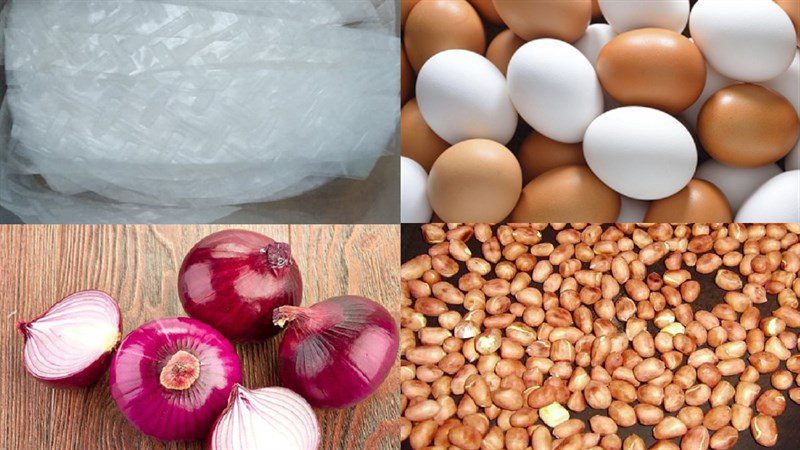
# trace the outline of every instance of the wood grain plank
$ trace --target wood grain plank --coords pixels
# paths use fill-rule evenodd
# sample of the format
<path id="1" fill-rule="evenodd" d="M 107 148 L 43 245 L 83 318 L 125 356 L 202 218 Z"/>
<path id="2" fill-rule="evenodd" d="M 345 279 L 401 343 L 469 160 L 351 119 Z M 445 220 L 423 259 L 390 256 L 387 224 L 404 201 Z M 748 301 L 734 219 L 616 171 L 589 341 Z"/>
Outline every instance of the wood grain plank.
<path id="1" fill-rule="evenodd" d="M 118 300 L 122 309 L 125 333 L 154 318 L 185 315 L 177 297 L 177 273 L 184 254 L 202 237 L 214 231 L 231 227 L 212 226 L 16 226 L 0 225 L 0 317 L 5 319 L 0 328 L 0 402 L 0 449 L 45 448 L 62 449 L 83 448 L 200 449 L 201 443 L 163 443 L 142 435 L 120 414 L 109 394 L 107 374 L 93 387 L 86 389 L 54 389 L 37 382 L 27 375 L 21 363 L 22 339 L 15 331 L 15 322 L 34 318 L 59 299 L 77 290 L 93 288 L 106 291 Z M 306 285 L 305 304 L 347 292 L 369 296 L 397 312 L 399 295 L 396 279 L 399 260 L 399 226 L 297 226 L 275 225 L 271 226 L 234 226 L 260 232 L 291 244 Z M 395 374 L 372 398 L 357 407 L 336 411 L 318 411 L 324 434 L 323 449 L 400 448 L 393 422 L 399 413 L 397 378 Z M 243 363 L 244 383 L 250 386 L 278 385 L 275 356 L 279 339 L 275 338 L 264 342 L 236 345 Z"/>

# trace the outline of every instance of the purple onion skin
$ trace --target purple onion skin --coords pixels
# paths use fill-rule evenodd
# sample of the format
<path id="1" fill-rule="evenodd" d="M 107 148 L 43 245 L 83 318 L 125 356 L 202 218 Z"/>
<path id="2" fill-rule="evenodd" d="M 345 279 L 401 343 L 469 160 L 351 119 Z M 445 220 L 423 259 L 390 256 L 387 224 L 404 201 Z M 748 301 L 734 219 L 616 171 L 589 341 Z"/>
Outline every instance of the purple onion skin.
<path id="1" fill-rule="evenodd" d="M 228 398 L 234 385 L 241 382 L 242 376 L 240 360 L 232 344 L 217 331 L 208 325 L 190 318 L 179 317 L 159 319 L 148 322 L 125 337 L 113 359 L 110 371 L 110 387 L 112 396 L 125 417 L 143 433 L 164 441 L 185 440 L 199 440 L 206 436 L 221 411 L 226 407 Z M 195 356 L 200 362 L 199 378 L 187 390 L 171 390 L 161 385 L 160 372 L 172 356 L 181 349 Z"/>
<path id="2" fill-rule="evenodd" d="M 273 309 L 285 305 L 299 305 L 302 299 L 302 283 L 300 273 L 287 244 L 276 243 L 273 239 L 258 233 L 242 230 L 226 230 L 209 235 L 196 244 L 186 256 L 179 272 L 178 284 L 179 294 L 184 308 L 188 315 L 211 325 L 233 341 L 248 341 L 265 339 L 278 333 L 279 329 L 272 322 Z M 270 251 L 275 256 L 271 260 Z"/>
<path id="3" fill-rule="evenodd" d="M 356 296 L 342 296 L 328 299 L 304 309 L 317 318 L 310 320 L 296 318 L 286 324 L 286 332 L 279 348 L 279 372 L 283 386 L 293 390 L 305 398 L 311 406 L 323 408 L 346 408 L 363 400 L 373 393 L 386 378 L 396 361 L 399 344 L 399 334 L 394 318 L 383 306 L 367 298 Z M 356 326 L 344 328 L 335 327 L 343 320 L 350 317 Z"/>

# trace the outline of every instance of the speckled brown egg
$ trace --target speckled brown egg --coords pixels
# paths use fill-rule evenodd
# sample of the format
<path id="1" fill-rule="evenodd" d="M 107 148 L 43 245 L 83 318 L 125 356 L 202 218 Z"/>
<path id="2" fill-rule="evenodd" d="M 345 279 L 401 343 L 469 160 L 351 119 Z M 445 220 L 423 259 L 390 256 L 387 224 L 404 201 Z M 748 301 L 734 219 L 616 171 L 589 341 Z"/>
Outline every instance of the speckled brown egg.
<path id="1" fill-rule="evenodd" d="M 491 42 L 488 47 L 486 53 L 486 58 L 496 65 L 504 75 L 506 75 L 508 65 L 513 55 L 525 42 L 509 30 L 504 30 L 497 35 Z"/>
<path id="2" fill-rule="evenodd" d="M 405 27 L 405 23 L 410 12 L 416 4 L 420 2 L 420 0 L 401 0 L 400 7 L 401 5 L 401 26 Z"/>
<path id="3" fill-rule="evenodd" d="M 513 154 L 504 146 L 493 141 L 482 139 L 465 140 L 454 145 L 445 151 L 436 161 L 431 169 L 428 181 L 428 198 L 435 213 L 445 222 L 499 222 L 505 219 L 517 203 L 522 186 L 522 178 L 520 166 Z"/>
<path id="4" fill-rule="evenodd" d="M 531 1 L 509 0 L 493 0 L 496 10 L 507 26 L 517 35 L 527 41 L 535 39 L 548 37 L 562 40 L 571 43 L 577 41 L 584 33 L 589 24 L 592 14 L 592 5 L 591 0 L 541 0 Z"/>
<path id="5" fill-rule="evenodd" d="M 776 0 L 776 2 L 789 16 L 794 26 L 797 36 L 798 45 L 800 42 L 800 0 Z"/>
<path id="6" fill-rule="evenodd" d="M 493 4 L 493 0 L 468 0 L 473 6 L 486 21 L 495 25 L 500 25 L 503 23 Z"/>
<path id="7" fill-rule="evenodd" d="M 523 172 L 523 182 L 527 184 L 536 177 L 554 168 L 571 165 L 586 165 L 583 153 L 582 143 L 569 144 L 556 141 L 534 131 L 523 141 L 517 154 Z"/>
<path id="8" fill-rule="evenodd" d="M 685 37 L 670 30 L 651 28 L 645 28 L 622 33 L 605 45 L 599 54 L 596 66 L 598 77 L 603 87 L 613 99 L 623 105 L 632 105 L 653 107 L 672 114 L 677 114 L 690 106 L 698 99 L 704 88 L 706 79 L 706 65 L 702 54 L 695 44 Z"/>
<path id="9" fill-rule="evenodd" d="M 418 73 L 425 62 L 432 56 L 442 51 L 452 49 L 465 49 L 484 55 L 486 43 L 484 27 L 480 17 L 473 7 L 465 0 L 426 0 L 417 4 L 411 11 L 406 21 L 404 35 L 404 42 L 408 58 L 413 69 Z"/>
<path id="10" fill-rule="evenodd" d="M 592 18 L 594 19 L 602 17 L 602 12 L 599 5 L 599 1 L 597 0 L 592 0 Z"/>
<path id="11" fill-rule="evenodd" d="M 732 212 L 725 196 L 716 186 L 704 180 L 693 179 L 679 192 L 669 197 L 651 202 L 645 217 L 645 222 L 649 223 L 666 222 L 678 222 L 682 223 L 701 222 L 721 223 L 733 221 Z"/>
<path id="12" fill-rule="evenodd" d="M 415 77 L 414 73 L 409 64 L 404 47 L 401 50 L 401 105 L 405 104 L 409 100 L 413 97 L 414 93 Z"/>
<path id="13" fill-rule="evenodd" d="M 541 175 L 526 185 L 519 200 L 510 217 L 511 222 L 614 222 L 620 213 L 621 200 L 619 195 L 604 184 L 594 175 L 588 167 L 575 165 L 556 168 Z"/>
<path id="14" fill-rule="evenodd" d="M 800 121 L 794 108 L 783 96 L 758 85 L 748 84 L 739 84 L 723 88 L 707 100 L 700 112 L 697 128 L 699 138 L 705 150 L 715 159 L 726 164 L 739 167 L 756 167 L 775 162 L 787 155 L 792 149 L 800 136 Z"/>
<path id="15" fill-rule="evenodd" d="M 427 171 L 429 172 L 435 161 L 450 145 L 433 132 L 425 122 L 420 112 L 416 99 L 411 99 L 401 108 L 401 126 L 400 130 L 401 136 L 401 155 L 412 159 L 420 164 Z"/>

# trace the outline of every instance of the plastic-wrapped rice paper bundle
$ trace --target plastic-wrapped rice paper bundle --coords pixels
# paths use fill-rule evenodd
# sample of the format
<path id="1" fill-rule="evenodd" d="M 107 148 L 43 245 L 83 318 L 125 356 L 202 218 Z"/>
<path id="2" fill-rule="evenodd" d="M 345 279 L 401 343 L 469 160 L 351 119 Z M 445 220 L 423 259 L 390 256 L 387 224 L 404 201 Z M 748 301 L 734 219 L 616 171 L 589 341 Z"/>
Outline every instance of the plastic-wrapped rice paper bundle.
<path id="1" fill-rule="evenodd" d="M 2 143 L 0 204 L 30 222 L 208 222 L 232 213 L 239 204 L 279 200 L 314 189 L 337 177 L 365 179 L 394 136 L 399 113 L 399 49 L 393 0 L 251 0 L 13 0 L 6 6 L 5 59 L 8 89 L 3 109 L 6 135 Z"/>

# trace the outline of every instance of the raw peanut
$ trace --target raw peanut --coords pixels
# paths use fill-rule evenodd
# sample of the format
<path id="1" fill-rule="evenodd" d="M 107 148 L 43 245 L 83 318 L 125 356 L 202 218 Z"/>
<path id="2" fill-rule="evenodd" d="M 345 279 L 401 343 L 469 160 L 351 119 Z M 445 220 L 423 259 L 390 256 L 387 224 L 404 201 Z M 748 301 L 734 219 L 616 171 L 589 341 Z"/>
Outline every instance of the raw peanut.
<path id="1" fill-rule="evenodd" d="M 589 382 L 584 390 L 584 394 L 587 404 L 594 409 L 601 410 L 609 408 L 612 401 L 612 397 L 609 389 L 607 385 L 594 380 Z M 528 398 L 529 404 L 531 403 L 530 397 Z M 531 407 L 535 407 L 533 404 Z"/>
<path id="2" fill-rule="evenodd" d="M 789 390 L 789 396 L 793 402 L 800 404 L 800 387 L 796 387 Z"/>
<path id="3" fill-rule="evenodd" d="M 531 433 L 531 443 L 533 448 L 537 450 L 552 450 L 552 436 L 549 430 L 545 426 L 541 425 L 536 425 Z"/>
<path id="4" fill-rule="evenodd" d="M 739 431 L 743 431 L 747 429 L 750 425 L 753 414 L 752 408 L 738 404 L 734 404 L 731 409 L 731 425 Z"/>
<path id="5" fill-rule="evenodd" d="M 409 434 L 409 443 L 413 449 L 421 449 L 430 445 L 434 438 L 438 425 L 434 420 L 427 420 L 425 421 L 414 425 Z"/>
<path id="6" fill-rule="evenodd" d="M 774 372 L 777 369 L 780 361 L 776 355 L 765 351 L 761 351 L 750 355 L 749 360 L 750 364 L 761 374 Z"/>
<path id="7" fill-rule="evenodd" d="M 786 400 L 779 390 L 771 389 L 762 393 L 756 402 L 756 410 L 761 414 L 775 417 L 783 413 L 786 407 Z"/>
<path id="8" fill-rule="evenodd" d="M 406 281 L 421 278 L 424 272 L 431 269 L 431 257 L 428 255 L 421 255 L 412 259 L 401 265 L 400 273 L 401 279 Z"/>
<path id="9" fill-rule="evenodd" d="M 657 439 L 673 439 L 684 435 L 688 431 L 686 426 L 682 421 L 675 417 L 669 416 L 660 421 L 653 429 L 653 436 Z"/>
<path id="10" fill-rule="evenodd" d="M 687 405 L 694 406 L 698 406 L 703 404 L 707 402 L 710 397 L 711 392 L 711 388 L 704 384 L 698 384 L 689 389 L 685 391 L 685 400 Z"/>
<path id="11" fill-rule="evenodd" d="M 604 436 L 616 433 L 618 429 L 617 424 L 610 418 L 606 416 L 596 415 L 589 420 L 592 431 L 602 436 Z"/>
<path id="12" fill-rule="evenodd" d="M 644 425 L 650 426 L 655 425 L 660 422 L 664 417 L 664 412 L 657 406 L 639 403 L 634 408 L 638 422 Z"/>
<path id="13" fill-rule="evenodd" d="M 608 408 L 609 417 L 611 417 L 618 426 L 625 427 L 633 426 L 636 422 L 636 414 L 634 408 L 627 404 L 619 401 L 612 401 L 611 405 Z"/>
<path id="14" fill-rule="evenodd" d="M 580 433 L 584 430 L 585 426 L 584 422 L 580 419 L 570 419 L 566 421 L 553 428 L 553 433 L 557 438 L 564 439 L 575 434 Z"/>
<path id="15" fill-rule="evenodd" d="M 712 408 L 707 412 L 703 421 L 703 426 L 712 431 L 715 431 L 730 423 L 731 415 L 732 415 L 730 406 L 725 405 L 721 405 Z"/>
<path id="16" fill-rule="evenodd" d="M 679 445 L 671 441 L 667 440 L 658 441 L 650 447 L 650 450 L 678 450 L 680 449 Z"/>
<path id="17" fill-rule="evenodd" d="M 484 378 L 477 374 L 473 374 L 466 378 L 464 385 L 464 389 L 467 393 L 477 405 L 485 408 L 492 404 L 492 399 L 489 387 Z"/>
<path id="18" fill-rule="evenodd" d="M 702 426 L 697 426 L 688 430 L 681 440 L 681 450 L 707 450 L 709 447 L 709 442 L 710 438 L 708 429 Z"/>
<path id="19" fill-rule="evenodd" d="M 709 401 L 712 407 L 728 404 L 735 395 L 735 389 L 732 384 L 725 380 L 723 380 L 713 388 L 710 396 Z"/>
<path id="20" fill-rule="evenodd" d="M 539 387 L 529 393 L 527 397 L 528 405 L 532 408 L 537 409 L 542 408 L 554 402 L 556 397 L 555 388 L 549 385 L 544 385 L 546 386 Z"/>
<path id="21" fill-rule="evenodd" d="M 714 433 L 710 438 L 709 444 L 711 449 L 718 450 L 729 450 L 734 447 L 738 440 L 738 431 L 731 426 L 725 426 Z"/>
<path id="22" fill-rule="evenodd" d="M 413 404 L 407 407 L 404 413 L 405 417 L 413 422 L 420 422 L 434 418 L 438 414 L 441 407 L 435 400 L 422 400 L 415 404 Z"/>
<path id="23" fill-rule="evenodd" d="M 523 428 L 512 427 L 505 432 L 505 448 L 509 450 L 525 450 L 528 446 L 529 441 L 529 437 L 527 431 Z"/>
<path id="24" fill-rule="evenodd" d="M 407 350 L 405 355 L 407 360 L 417 365 L 437 364 L 440 360 L 446 356 L 446 352 L 439 346 L 419 346 Z"/>
<path id="25" fill-rule="evenodd" d="M 689 428 L 693 428 L 702 424 L 704 418 L 704 414 L 701 408 L 694 406 L 685 406 L 678 412 L 677 417 Z"/>
<path id="26" fill-rule="evenodd" d="M 631 434 L 623 441 L 622 448 L 624 450 L 644 450 L 647 448 L 645 443 L 643 439 L 637 435 Z"/>
<path id="27" fill-rule="evenodd" d="M 773 387 L 779 390 L 787 390 L 792 386 L 794 377 L 788 370 L 778 370 L 771 375 L 771 383 Z"/>
<path id="28" fill-rule="evenodd" d="M 493 392 L 492 397 L 494 404 L 506 410 L 516 411 L 523 407 L 524 401 L 522 393 L 513 389 L 501 389 Z"/>
<path id="29" fill-rule="evenodd" d="M 480 449 L 482 437 L 479 431 L 474 428 L 464 425 L 460 426 L 456 426 L 449 431 L 448 436 L 450 443 L 459 447 L 470 450 L 476 450 Z"/>
<path id="30" fill-rule="evenodd" d="M 754 417 L 751 422 L 751 432 L 756 442 L 761 445 L 767 447 L 773 447 L 777 442 L 777 438 L 778 432 L 776 423 L 773 417 L 766 415 L 759 415 Z"/>
<path id="31" fill-rule="evenodd" d="M 634 374 L 639 381 L 644 382 L 651 381 L 663 373 L 666 368 L 664 362 L 659 359 L 653 358 L 647 358 L 633 368 Z"/>

